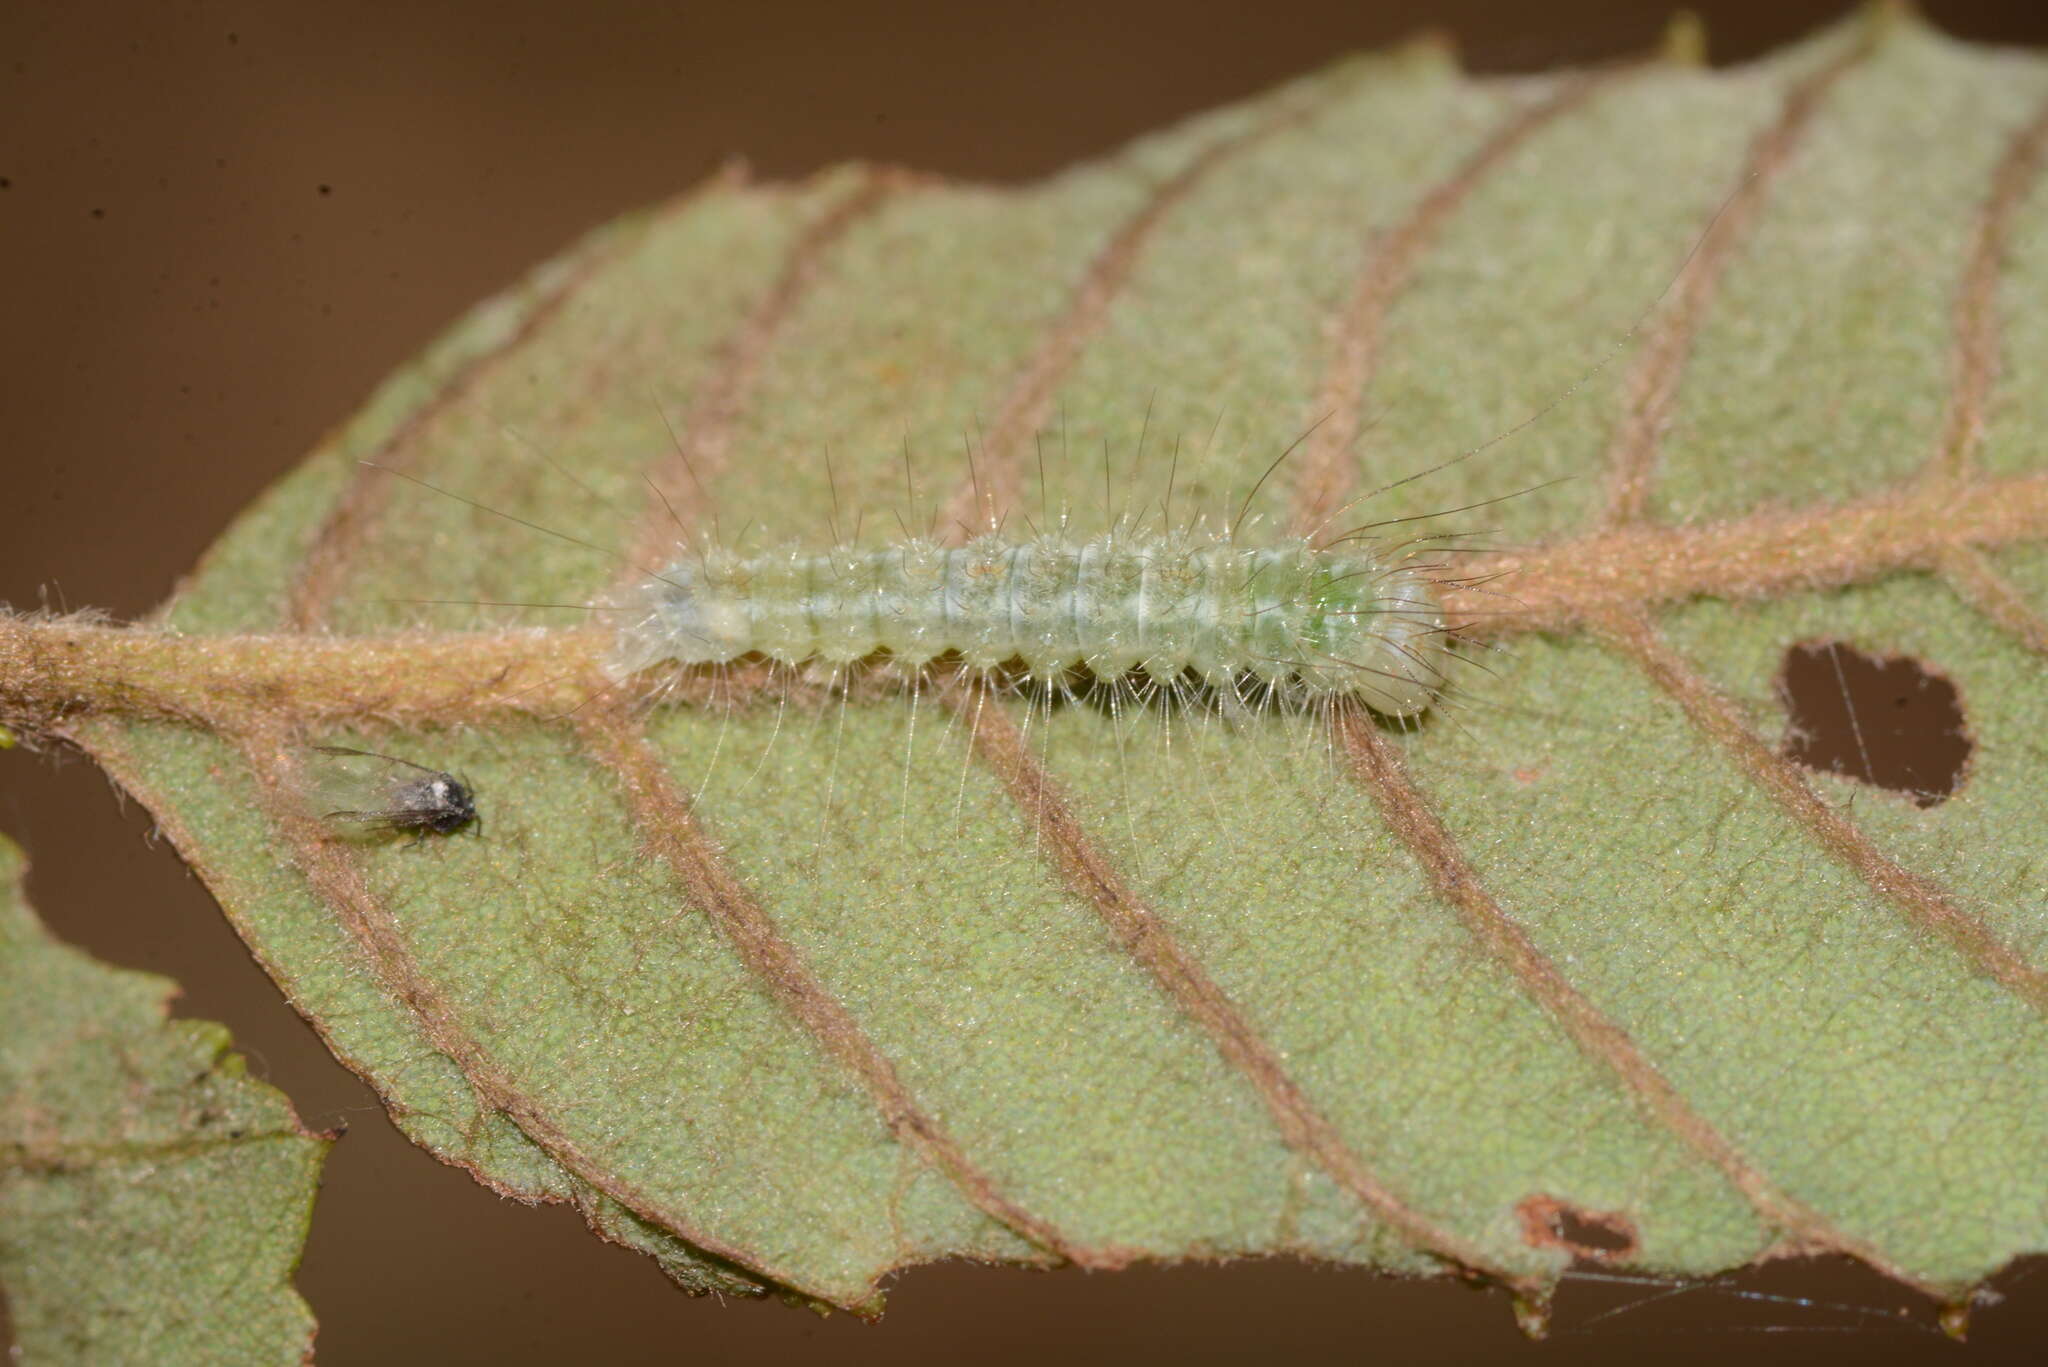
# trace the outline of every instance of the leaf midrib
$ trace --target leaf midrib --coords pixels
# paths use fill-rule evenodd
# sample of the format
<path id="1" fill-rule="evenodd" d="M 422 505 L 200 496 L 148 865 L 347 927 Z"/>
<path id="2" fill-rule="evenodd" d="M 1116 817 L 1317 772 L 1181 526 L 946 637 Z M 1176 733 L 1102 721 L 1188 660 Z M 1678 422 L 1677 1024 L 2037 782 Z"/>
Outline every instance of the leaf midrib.
<path id="1" fill-rule="evenodd" d="M 248 716 L 284 714 L 309 723 L 377 717 L 412 724 L 476 723 L 507 714 L 554 716 L 576 708 L 613 683 L 602 671 L 610 636 L 596 629 L 337 636 L 290 633 L 195 636 L 73 619 L 0 618 L 0 704 L 9 723 L 31 731 L 60 730 L 68 714 L 163 718 L 232 729 Z M 1448 596 L 1459 634 L 1480 640 L 1531 632 L 1572 633 L 1609 612 L 1642 612 L 1704 596 L 1763 600 L 1799 591 L 1870 583 L 1897 572 L 1941 570 L 1957 552 L 1990 550 L 2048 539 L 2048 473 L 1983 481 L 1963 488 L 1931 482 L 1866 502 L 1678 528 L 1647 527 L 1594 535 L 1530 552 L 1473 557 L 1466 567 L 1469 584 Z M 821 701 L 828 690 L 766 665 L 752 662 L 664 679 L 664 697 L 682 704 L 740 704 L 772 698 Z M 853 685 L 869 698 L 898 692 L 899 686 L 882 677 Z"/>

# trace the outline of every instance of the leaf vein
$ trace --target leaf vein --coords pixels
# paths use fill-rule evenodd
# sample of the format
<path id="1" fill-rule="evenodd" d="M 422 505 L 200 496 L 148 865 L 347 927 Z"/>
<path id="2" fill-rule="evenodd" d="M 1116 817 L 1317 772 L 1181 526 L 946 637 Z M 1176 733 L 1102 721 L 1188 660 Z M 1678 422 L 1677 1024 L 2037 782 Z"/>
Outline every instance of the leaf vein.
<path id="1" fill-rule="evenodd" d="M 624 254 L 660 221 L 684 212 L 707 197 L 744 184 L 744 171 L 729 165 L 674 200 L 634 232 L 617 237 L 601 248 L 587 253 L 532 303 L 510 335 L 459 365 L 430 396 L 413 406 L 375 451 L 372 465 L 357 463 L 348 486 L 327 512 L 294 576 L 287 595 L 285 626 L 307 632 L 321 625 L 390 499 L 390 482 L 384 472 L 409 470 L 435 420 L 543 332 L 549 322 L 574 300 L 584 282 Z"/>
<path id="2" fill-rule="evenodd" d="M 1610 442 L 1604 461 L 1609 475 L 1605 519 L 1608 527 L 1621 528 L 1644 521 L 1663 438 L 1695 339 L 1715 298 L 1720 280 L 1748 230 L 1754 225 L 1829 92 L 1849 71 L 1869 58 L 1879 45 L 1879 25 L 1866 22 L 1862 38 L 1792 86 L 1784 98 L 1777 118 L 1754 137 L 1734 190 L 1725 199 L 1679 272 L 1674 305 L 1651 329 L 1642 358 L 1629 375 L 1625 413 Z"/>
<path id="3" fill-rule="evenodd" d="M 1943 578 L 1951 590 L 1992 623 L 2012 635 L 2021 645 L 2037 654 L 2048 655 L 2048 617 L 2033 607 L 2007 577 L 2001 574 L 1982 552 L 1972 547 L 1956 547 L 1945 553 L 1939 562 Z"/>
<path id="4" fill-rule="evenodd" d="M 1568 80 L 1552 93 L 1506 115 L 1450 175 L 1426 191 L 1404 218 L 1369 246 L 1347 302 L 1326 328 L 1333 340 L 1309 421 L 1317 423 L 1306 440 L 1294 483 L 1293 526 L 1304 535 L 1318 531 L 1353 498 L 1359 469 L 1355 449 L 1363 428 L 1363 406 L 1377 367 L 1386 315 L 1397 298 L 1408 288 L 1424 258 L 1463 203 L 1531 137 L 1559 117 L 1583 105 L 1618 76 L 1640 70 L 1632 66 L 1619 72 L 1584 75 Z"/>
<path id="5" fill-rule="evenodd" d="M 1364 712 L 1347 708 L 1334 719 L 1338 742 L 1354 778 L 1371 794 L 1391 829 L 1408 848 L 1439 897 L 1459 915 L 1471 935 L 1586 1056 L 1608 1067 L 1646 1116 L 1720 1171 L 1766 1222 L 1800 1247 L 1850 1253 L 1892 1279 L 1939 1297 L 1946 1292 L 1916 1278 L 1872 1246 L 1842 1231 L 1825 1215 L 1781 1190 L 1687 1099 L 1623 1029 L 1574 986 L 1490 892 L 1443 821 L 1414 782 L 1395 749 Z"/>
<path id="6" fill-rule="evenodd" d="M 1996 297 L 2014 219 L 2038 181 L 2048 146 L 2048 100 L 2044 100 L 2031 120 L 2014 134 L 1993 174 L 1991 186 L 1976 221 L 1968 262 L 1955 305 L 1951 396 L 1941 441 L 1929 463 L 1926 479 L 1960 487 L 1980 477 L 1977 457 L 1987 423 L 1991 395 L 2001 366 L 2001 322 Z M 2048 618 L 2033 608 L 1980 550 L 1959 546 L 1942 555 L 1938 566 L 1949 587 L 1981 614 L 2037 654 L 2048 654 Z"/>
<path id="7" fill-rule="evenodd" d="M 1320 107 L 1313 103 L 1285 103 L 1245 131 L 1210 144 L 1173 175 L 1153 188 L 1139 208 L 1116 229 L 1085 269 L 1066 303 L 1008 386 L 982 439 L 975 480 L 961 487 L 947 503 L 941 521 L 948 534 L 998 525 L 1018 500 L 1023 480 L 1023 453 L 1027 441 L 1047 421 L 1053 394 L 1108 318 L 1113 303 L 1130 280 L 1155 229 L 1214 170 L 1280 132 L 1310 119 Z"/>
<path id="8" fill-rule="evenodd" d="M 1898 863 L 1834 808 L 1824 802 L 1790 761 L 1777 753 L 1745 723 L 1734 705 L 1641 614 L 1614 612 L 1596 622 L 1598 632 L 1680 706 L 1696 728 L 1723 749 L 1740 769 L 1782 807 L 1793 823 L 1817 845 L 1853 871 L 1916 926 L 1948 942 L 1974 970 L 2006 987 L 2036 1011 L 2048 1016 L 2048 973 L 1999 940 L 1979 919 L 1963 908 L 1935 881 Z"/>
<path id="9" fill-rule="evenodd" d="M 415 1022 L 426 1039 L 468 1078 L 480 1103 L 508 1117 L 566 1171 L 635 1214 L 709 1255 L 823 1300 L 832 1299 L 827 1289 L 759 1252 L 723 1240 L 630 1182 L 583 1149 L 535 1095 L 528 1094 L 460 1020 L 458 1011 L 416 961 L 395 918 L 370 889 L 353 859 L 295 799 L 290 736 L 274 723 L 254 721 L 245 729 L 223 735 L 241 752 L 257 782 L 263 807 L 287 856 L 299 870 L 311 892 L 327 907 L 362 949 L 366 966 L 388 996 Z"/>
<path id="10" fill-rule="evenodd" d="M 735 428 L 784 329 L 822 275 L 831 252 L 854 226 L 880 209 L 893 196 L 922 182 L 919 176 L 885 167 L 868 169 L 857 185 L 817 216 L 792 243 L 774 282 L 721 346 L 720 361 L 704 381 L 675 431 L 677 447 L 672 459 L 663 459 L 649 476 L 649 493 L 638 529 L 629 544 L 635 548 L 619 587 L 643 577 L 643 567 L 664 564 L 677 536 L 694 526 L 703 484 L 725 465 Z"/>
<path id="11" fill-rule="evenodd" d="M 1048 857 L 1071 893 L 1096 912 L 1127 952 L 1151 973 L 1163 994 L 1209 1037 L 1224 1059 L 1250 1083 L 1272 1117 L 1286 1145 L 1314 1163 L 1411 1245 L 1466 1269 L 1486 1275 L 1529 1298 L 1541 1300 L 1541 1288 L 1524 1276 L 1514 1273 L 1463 1236 L 1410 1206 L 1373 1172 L 1288 1073 L 1279 1054 L 1150 907 L 1133 892 L 1090 835 L 1046 769 L 1031 754 L 1021 735 L 981 681 L 971 679 L 941 689 L 942 701 L 962 719 L 975 757 L 995 776 L 1038 837 L 1036 847 Z"/>
<path id="12" fill-rule="evenodd" d="M 1135 1256 L 1127 1250 L 1079 1243 L 1005 1193 L 905 1084 L 891 1061 L 840 1000 L 834 997 L 738 877 L 693 815 L 690 801 L 638 729 L 612 711 L 586 715 L 577 728 L 587 751 L 616 781 L 646 847 L 670 867 L 691 903 L 714 922 L 756 979 L 831 1059 L 859 1079 L 894 1136 L 945 1175 L 968 1201 L 1030 1242 L 1067 1261 L 1092 1269 L 1125 1267 Z"/>
<path id="13" fill-rule="evenodd" d="M 2031 120 L 2014 134 L 1992 176 L 1991 187 L 1976 219 L 1967 266 L 1955 301 L 1951 392 L 1943 435 L 1928 470 L 1929 477 L 1963 483 L 1976 475 L 1976 453 L 1981 445 L 1989 401 L 2000 367 L 2000 320 L 1997 307 L 1997 291 L 2015 217 L 2038 180 L 2048 148 L 2048 101 L 2044 101 Z"/>

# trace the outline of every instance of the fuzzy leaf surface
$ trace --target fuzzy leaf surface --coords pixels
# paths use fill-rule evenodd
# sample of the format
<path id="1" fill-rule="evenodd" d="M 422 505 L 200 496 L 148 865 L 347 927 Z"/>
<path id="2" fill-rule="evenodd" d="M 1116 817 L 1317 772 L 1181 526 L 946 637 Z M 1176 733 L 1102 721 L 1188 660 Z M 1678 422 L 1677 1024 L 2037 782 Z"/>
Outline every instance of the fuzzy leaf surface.
<path id="1" fill-rule="evenodd" d="M 1711 72 L 1672 57 L 1608 74 L 1474 81 L 1427 48 L 1351 62 L 1018 192 L 852 168 L 789 187 L 722 182 L 603 230 L 463 322 L 232 528 L 164 612 L 159 678 L 54 722 L 151 807 L 283 989 L 417 1140 L 509 1194 L 567 1201 L 698 1288 L 773 1286 L 868 1312 L 893 1268 L 947 1256 L 1089 1263 L 1291 1252 L 1408 1273 L 1467 1266 L 1538 1299 L 1572 1258 L 1703 1275 L 1786 1249 L 1843 1250 L 1943 1299 L 2048 1241 L 2048 820 L 2040 785 L 2048 723 L 2048 397 L 2048 196 L 2037 187 L 2048 62 L 1956 43 L 1885 10 L 1745 68 Z M 677 521 L 759 545 L 890 540 L 994 501 L 1015 528 L 1229 517 L 1282 447 L 1322 423 L 1250 501 L 1254 530 L 1302 525 L 1390 483 L 1346 516 L 1398 541 L 1426 513 L 1478 585 L 1460 595 L 1476 667 L 1421 725 L 1034 702 L 947 684 L 850 690 L 735 676 L 725 697 L 687 679 L 651 705 L 597 673 L 609 586 L 661 556 Z M 1789 647 L 1821 639 L 1915 660 L 1956 685 L 1973 751 L 1960 788 L 1934 805 L 1789 763 L 1775 677 Z M 311 743 L 376 748 L 465 776 L 487 826 L 420 846 L 336 843 L 288 797 Z"/>
<path id="2" fill-rule="evenodd" d="M 51 939 L 21 895 L 22 859 L 12 844 L 0 840 L 0 1278 L 22 1364 L 299 1364 L 311 1355 L 313 1315 L 292 1287 L 329 1139 L 305 1131 L 281 1092 L 248 1077 L 222 1026 L 164 1017 L 175 985 L 151 975 L 109 967 Z"/>

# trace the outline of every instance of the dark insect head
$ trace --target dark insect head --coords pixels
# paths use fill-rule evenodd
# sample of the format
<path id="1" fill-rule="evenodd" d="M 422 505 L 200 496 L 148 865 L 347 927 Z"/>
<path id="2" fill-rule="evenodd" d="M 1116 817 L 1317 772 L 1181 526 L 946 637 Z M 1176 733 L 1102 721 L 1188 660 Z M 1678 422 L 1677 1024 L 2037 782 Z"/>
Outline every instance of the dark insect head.
<path id="1" fill-rule="evenodd" d="M 478 820 L 472 792 L 466 783 L 449 774 L 437 773 L 400 789 L 400 794 L 405 800 L 401 808 L 420 831 L 449 835 Z"/>

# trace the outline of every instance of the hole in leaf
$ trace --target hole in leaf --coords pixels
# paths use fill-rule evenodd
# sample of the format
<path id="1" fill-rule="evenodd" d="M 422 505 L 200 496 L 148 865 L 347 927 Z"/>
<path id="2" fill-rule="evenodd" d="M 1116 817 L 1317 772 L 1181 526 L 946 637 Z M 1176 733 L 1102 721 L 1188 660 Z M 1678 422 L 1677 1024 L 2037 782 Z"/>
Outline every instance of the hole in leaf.
<path id="1" fill-rule="evenodd" d="M 1775 687 L 1790 716 L 1782 753 L 1796 763 L 1898 792 L 1924 808 L 1947 799 L 1961 786 L 1974 745 L 1966 727 L 1960 692 L 1952 681 L 1915 656 L 1875 656 L 1839 640 L 1801 642 L 1787 649 Z"/>
<path id="2" fill-rule="evenodd" d="M 1632 1222 L 1624 1212 L 1592 1211 L 1543 1193 L 1525 1198 L 1515 1207 L 1522 1224 L 1523 1239 L 1532 1246 L 1560 1248 L 1583 1260 L 1594 1262 L 1621 1262 L 1636 1250 L 1638 1239 Z"/>

